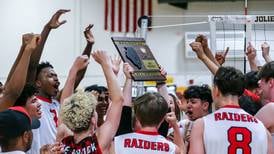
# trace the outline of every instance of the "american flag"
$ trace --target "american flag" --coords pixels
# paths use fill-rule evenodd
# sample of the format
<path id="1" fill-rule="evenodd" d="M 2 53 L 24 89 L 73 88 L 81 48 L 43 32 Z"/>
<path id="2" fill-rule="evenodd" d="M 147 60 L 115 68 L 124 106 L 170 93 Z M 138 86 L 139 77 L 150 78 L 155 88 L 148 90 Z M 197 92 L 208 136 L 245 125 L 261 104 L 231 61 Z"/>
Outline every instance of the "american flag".
<path id="1" fill-rule="evenodd" d="M 113 32 L 125 32 L 123 33 L 131 32 L 135 32 L 137 28 L 137 24 L 138 18 L 145 15 L 150 16 L 152 15 L 152 0 L 105 0 L 105 20 L 104 26 L 105 30 L 107 30 Z"/>

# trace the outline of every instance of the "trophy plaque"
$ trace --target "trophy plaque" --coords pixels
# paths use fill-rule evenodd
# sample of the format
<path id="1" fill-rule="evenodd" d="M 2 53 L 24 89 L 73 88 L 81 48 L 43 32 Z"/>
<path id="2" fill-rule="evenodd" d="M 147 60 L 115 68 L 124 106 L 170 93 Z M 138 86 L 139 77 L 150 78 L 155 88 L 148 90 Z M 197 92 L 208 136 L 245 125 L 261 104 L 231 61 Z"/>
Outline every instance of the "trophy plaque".
<path id="1" fill-rule="evenodd" d="M 128 63 L 133 67 L 134 71 L 131 75 L 134 81 L 164 81 L 166 80 L 165 76 L 161 75 L 160 70 L 159 64 L 157 62 L 148 46 L 146 44 L 144 39 L 142 38 L 119 37 L 118 37 L 111 37 L 111 38 L 113 42 L 123 61 Z"/>

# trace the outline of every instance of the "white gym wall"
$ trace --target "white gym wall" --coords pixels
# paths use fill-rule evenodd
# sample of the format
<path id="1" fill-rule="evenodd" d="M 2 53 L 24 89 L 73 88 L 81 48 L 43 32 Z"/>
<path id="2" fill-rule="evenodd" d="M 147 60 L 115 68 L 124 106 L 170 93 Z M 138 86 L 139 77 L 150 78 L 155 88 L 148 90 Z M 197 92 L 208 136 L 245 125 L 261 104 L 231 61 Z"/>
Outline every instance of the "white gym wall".
<path id="1" fill-rule="evenodd" d="M 95 25 L 93 31 L 96 41 L 93 49 L 103 49 L 108 51 L 113 55 L 117 53 L 110 39 L 113 34 L 109 32 L 104 31 L 104 0 L 60 0 L 56 1 L 50 0 L 1 0 L 0 3 L 0 52 L 1 56 L 0 69 L 0 81 L 5 82 L 6 77 L 18 53 L 21 43 L 21 35 L 28 32 L 40 33 L 45 23 L 49 20 L 53 13 L 60 8 L 71 9 L 71 12 L 64 15 L 61 19 L 66 19 L 68 22 L 57 29 L 52 31 L 45 46 L 41 60 L 47 60 L 53 64 L 62 84 L 64 84 L 69 69 L 73 62 L 74 58 L 82 52 L 85 46 L 85 40 L 82 34 L 83 30 L 87 24 L 92 23 Z M 147 41 L 159 63 L 174 77 L 176 85 L 188 85 L 188 79 L 194 79 L 194 84 L 206 83 L 211 84 L 211 75 L 204 65 L 197 59 L 186 59 L 184 55 L 184 32 L 183 27 L 175 27 L 169 28 L 155 29 L 148 33 Z M 189 15 L 200 14 L 204 15 L 215 14 L 243 14 L 243 8 L 244 4 L 242 1 L 230 2 L 190 2 L 187 10 L 180 9 L 166 4 L 157 4 L 156 0 L 153 3 L 153 15 Z M 100 66 L 91 60 L 85 79 L 82 81 L 81 86 L 93 84 L 105 84 L 104 78 Z M 249 14 L 273 14 L 274 1 L 268 0 L 251 0 L 248 6 Z M 158 21 L 152 24 L 161 25 L 166 24 L 179 23 L 178 19 L 169 19 L 165 21 Z M 242 62 L 237 62 L 237 66 L 242 67 Z M 121 74 L 121 86 L 123 81 Z M 234 63 L 228 61 L 227 63 Z"/>

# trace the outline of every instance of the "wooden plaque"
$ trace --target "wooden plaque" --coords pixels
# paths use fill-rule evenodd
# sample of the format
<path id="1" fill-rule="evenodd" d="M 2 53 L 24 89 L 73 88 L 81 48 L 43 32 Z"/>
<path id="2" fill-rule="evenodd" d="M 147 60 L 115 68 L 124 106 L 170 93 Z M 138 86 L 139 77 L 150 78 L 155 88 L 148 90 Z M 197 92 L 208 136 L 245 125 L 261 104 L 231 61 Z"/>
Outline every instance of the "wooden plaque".
<path id="1" fill-rule="evenodd" d="M 144 39 L 142 38 L 119 37 L 111 37 L 111 38 L 113 42 L 123 61 L 128 63 L 134 68 L 134 72 L 132 73 L 132 77 L 134 81 L 165 81 L 166 79 L 162 74 L 161 76 L 159 64 L 157 62 L 148 46 L 146 44 Z"/>

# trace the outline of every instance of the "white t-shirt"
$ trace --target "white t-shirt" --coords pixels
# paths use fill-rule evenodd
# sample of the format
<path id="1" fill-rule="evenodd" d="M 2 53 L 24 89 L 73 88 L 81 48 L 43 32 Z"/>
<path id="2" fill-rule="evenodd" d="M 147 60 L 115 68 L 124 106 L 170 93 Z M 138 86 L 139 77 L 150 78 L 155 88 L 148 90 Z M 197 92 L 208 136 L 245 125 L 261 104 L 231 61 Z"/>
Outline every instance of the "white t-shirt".
<path id="1" fill-rule="evenodd" d="M 33 138 L 32 145 L 31 149 L 26 153 L 30 154 L 34 154 L 39 153 L 40 148 L 44 145 L 47 144 L 51 144 L 55 143 L 57 131 L 58 114 L 59 112 L 60 107 L 60 103 L 56 100 L 51 100 L 38 96 L 37 95 L 38 100 L 41 105 L 42 117 L 39 119 L 41 124 L 39 128 L 34 130 L 32 130 L 33 134 Z"/>
<path id="2" fill-rule="evenodd" d="M 257 119 L 243 110 L 237 106 L 226 106 L 221 108 L 213 113 L 203 117 L 204 125 L 204 134 L 203 136 L 205 148 L 205 153 L 211 154 L 232 153 L 242 154 L 245 150 L 245 153 L 260 154 L 267 154 L 267 133 L 266 129 L 262 123 L 262 122 Z"/>
<path id="3" fill-rule="evenodd" d="M 118 154 L 168 154 L 166 153 L 171 154 L 175 153 L 175 144 L 169 141 L 162 136 L 155 132 L 138 131 L 134 133 L 130 133 L 118 136 L 114 138 L 115 153 Z"/>

